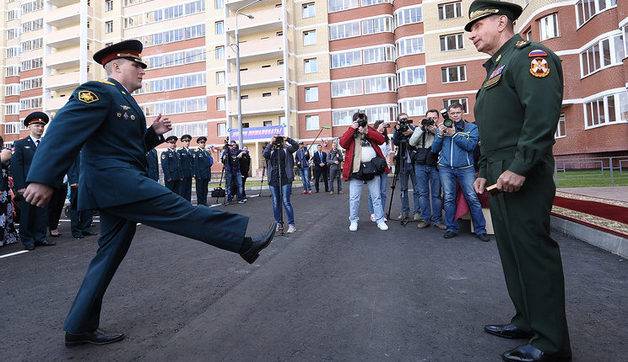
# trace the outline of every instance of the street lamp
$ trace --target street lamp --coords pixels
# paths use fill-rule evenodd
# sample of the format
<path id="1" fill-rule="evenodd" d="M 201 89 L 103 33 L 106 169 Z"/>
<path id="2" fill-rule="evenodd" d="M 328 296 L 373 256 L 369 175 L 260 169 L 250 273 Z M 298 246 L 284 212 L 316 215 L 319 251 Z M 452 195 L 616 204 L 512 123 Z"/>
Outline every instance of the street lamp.
<path id="1" fill-rule="evenodd" d="M 243 149 L 243 138 L 242 115 L 241 88 L 240 71 L 240 57 L 239 40 L 238 17 L 240 11 L 262 0 L 255 0 L 237 9 L 235 13 L 235 34 L 236 56 L 236 71 L 237 93 L 238 117 L 239 139 L 239 146 L 240 150 Z M 252 15 L 242 14 L 251 19 L 255 18 Z"/>

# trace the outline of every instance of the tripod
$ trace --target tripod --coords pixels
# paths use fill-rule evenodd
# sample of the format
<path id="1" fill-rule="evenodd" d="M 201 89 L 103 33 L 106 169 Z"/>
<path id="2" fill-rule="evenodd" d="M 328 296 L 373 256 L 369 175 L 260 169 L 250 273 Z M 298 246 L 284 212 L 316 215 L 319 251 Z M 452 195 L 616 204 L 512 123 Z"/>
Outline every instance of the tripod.
<path id="1" fill-rule="evenodd" d="M 223 204 L 225 200 L 224 199 L 226 196 L 225 190 L 222 189 L 221 186 L 225 170 L 224 163 L 223 165 L 221 175 L 218 188 L 213 191 L 212 193 L 214 193 L 215 190 L 216 192 L 216 200 L 215 202 L 217 203 L 220 196 L 217 196 L 222 193 L 223 200 Z M 222 192 L 219 192 L 217 191 L 222 190 Z"/>
<path id="2" fill-rule="evenodd" d="M 278 197 L 279 211 L 280 215 L 278 224 L 279 228 L 280 235 L 283 236 L 285 235 L 285 231 L 283 215 L 283 208 L 282 179 L 282 175 L 281 152 L 285 152 L 282 146 L 278 146 L 272 145 L 276 155 L 277 167 L 277 174 L 279 187 L 278 188 Z M 273 174 L 269 174 L 268 178 L 270 182 Z M 271 157 L 268 159 L 272 158 L 272 150 L 271 153 Z"/>
<path id="3" fill-rule="evenodd" d="M 409 221 L 407 218 L 399 219 L 391 219 L 390 214 L 392 205 L 394 198 L 394 193 L 399 176 L 403 167 L 404 171 L 407 166 L 407 160 L 408 138 L 402 137 L 399 141 L 399 146 L 397 155 L 395 157 L 395 170 L 392 184 L 391 185 L 391 195 L 387 212 L 385 217 L 389 220 L 400 221 L 401 225 L 405 226 Z M 406 191 L 407 193 L 407 190 L 401 190 L 401 192 Z"/>

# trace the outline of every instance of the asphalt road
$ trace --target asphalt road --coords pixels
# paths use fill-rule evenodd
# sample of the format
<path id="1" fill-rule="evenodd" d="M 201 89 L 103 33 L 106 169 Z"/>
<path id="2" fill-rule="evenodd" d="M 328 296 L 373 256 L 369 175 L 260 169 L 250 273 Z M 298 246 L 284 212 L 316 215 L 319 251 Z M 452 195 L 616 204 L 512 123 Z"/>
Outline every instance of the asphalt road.
<path id="1" fill-rule="evenodd" d="M 467 232 L 449 240 L 442 239 L 443 232 L 434 228 L 418 230 L 415 222 L 405 226 L 389 221 L 390 231 L 382 232 L 368 220 L 365 188 L 359 232 L 348 232 L 348 195 L 292 195 L 298 232 L 285 237 L 277 237 L 254 265 L 249 265 L 238 256 L 195 241 L 140 225 L 133 244 L 105 295 L 100 328 L 110 332 L 125 332 L 126 340 L 108 346 L 82 346 L 69 349 L 64 346 L 62 324 L 90 260 L 97 248 L 96 236 L 78 240 L 70 238 L 69 223 L 62 223 L 62 236 L 55 247 L 38 248 L 32 252 L 0 258 L 0 359 L 4 361 L 48 361 L 71 360 L 110 361 L 388 361 L 499 361 L 501 353 L 524 342 L 493 337 L 481 331 L 484 324 L 507 322 L 513 312 L 506 290 L 495 242 L 483 243 Z M 626 361 L 628 346 L 626 341 L 628 286 L 628 261 L 579 241 L 555 235 L 561 246 L 566 280 L 567 313 L 575 361 Z M 245 204 L 222 207 L 251 216 L 250 232 L 261 231 L 272 219 L 271 200 L 265 197 L 251 199 Z M 0 247 L 0 256 L 21 250 L 19 245 Z M 398 214 L 398 194 L 392 209 Z"/>

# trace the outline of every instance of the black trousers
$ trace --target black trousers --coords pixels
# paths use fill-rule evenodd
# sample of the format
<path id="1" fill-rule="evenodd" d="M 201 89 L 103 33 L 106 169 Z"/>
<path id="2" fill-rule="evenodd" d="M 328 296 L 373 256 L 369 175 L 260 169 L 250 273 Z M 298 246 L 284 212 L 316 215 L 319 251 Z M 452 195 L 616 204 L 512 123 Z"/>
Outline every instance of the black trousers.
<path id="1" fill-rule="evenodd" d="M 46 236 L 46 229 L 48 217 L 48 207 L 43 208 L 31 205 L 32 204 L 26 202 L 23 197 L 21 197 L 20 206 L 20 217 L 19 236 L 24 246 L 34 246 L 42 242 L 47 241 Z"/>
<path id="2" fill-rule="evenodd" d="M 189 201 L 191 201 L 191 195 L 192 177 L 184 177 L 179 186 L 180 187 L 180 191 L 178 194 L 184 198 Z"/>
<path id="3" fill-rule="evenodd" d="M 328 169 L 327 167 L 323 167 L 315 166 L 314 172 L 315 184 L 315 188 L 316 192 L 319 192 L 319 178 L 323 178 L 325 188 L 325 192 L 329 192 L 328 177 Z"/>
<path id="4" fill-rule="evenodd" d="M 211 179 L 203 178 L 196 178 L 196 189 L 197 201 L 197 205 L 207 205 L 208 188 L 208 184 L 210 180 Z"/>
<path id="5" fill-rule="evenodd" d="M 65 202 L 67 194 L 67 184 L 63 184 L 60 188 L 55 189 L 52 197 L 48 205 L 48 228 L 51 230 L 57 229 L 59 222 L 63 209 Z"/>

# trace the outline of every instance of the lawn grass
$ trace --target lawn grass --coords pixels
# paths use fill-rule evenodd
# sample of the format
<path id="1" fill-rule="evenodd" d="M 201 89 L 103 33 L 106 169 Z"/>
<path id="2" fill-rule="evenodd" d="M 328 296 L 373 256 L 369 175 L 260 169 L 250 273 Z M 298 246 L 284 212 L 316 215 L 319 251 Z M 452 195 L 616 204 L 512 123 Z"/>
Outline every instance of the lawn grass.
<path id="1" fill-rule="evenodd" d="M 558 172 L 557 179 L 555 174 L 555 181 L 558 187 L 590 187 L 613 186 L 628 186 L 628 173 L 624 172 L 622 176 L 619 171 L 613 171 L 613 183 L 611 183 L 610 171 L 606 170 L 603 171 L 599 170 L 587 170 L 585 171 L 574 171 Z"/>

